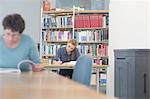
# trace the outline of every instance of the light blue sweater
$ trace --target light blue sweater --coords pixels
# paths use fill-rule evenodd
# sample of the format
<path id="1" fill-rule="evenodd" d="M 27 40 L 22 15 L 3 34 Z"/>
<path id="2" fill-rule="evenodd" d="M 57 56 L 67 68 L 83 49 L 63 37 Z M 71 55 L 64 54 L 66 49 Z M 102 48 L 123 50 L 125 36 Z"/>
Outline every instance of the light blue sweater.
<path id="1" fill-rule="evenodd" d="M 6 47 L 2 34 L 0 37 L 0 68 L 17 68 L 17 64 L 22 60 L 28 60 L 26 59 L 33 61 L 35 63 L 40 63 L 40 59 L 38 55 L 37 50 L 35 46 L 35 44 L 32 39 L 28 36 L 24 34 L 21 34 L 21 40 L 19 45 L 15 48 L 8 48 Z M 21 67 L 23 68 L 21 69 L 25 71 L 29 69 L 29 68 L 27 65 L 26 67 Z"/>

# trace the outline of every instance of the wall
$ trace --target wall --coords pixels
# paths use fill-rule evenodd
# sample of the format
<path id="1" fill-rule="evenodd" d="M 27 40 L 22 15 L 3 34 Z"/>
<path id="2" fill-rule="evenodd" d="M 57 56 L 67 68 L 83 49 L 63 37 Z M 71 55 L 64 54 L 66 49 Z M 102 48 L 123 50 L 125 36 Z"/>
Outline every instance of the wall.
<path id="1" fill-rule="evenodd" d="M 148 1 L 147 5 L 147 28 L 148 36 L 147 37 L 149 46 L 148 44 L 149 47 L 150 45 L 150 11 L 148 9 L 150 9 L 150 1 L 148 0 L 147 3 Z"/>
<path id="2" fill-rule="evenodd" d="M 150 30 L 149 32 L 150 25 L 150 21 L 149 19 L 150 15 L 148 9 L 148 7 L 150 4 L 148 0 L 110 0 L 110 7 L 109 5 L 110 13 L 110 26 L 109 30 L 110 28 L 109 34 L 110 32 L 109 41 L 110 39 L 109 50 L 109 64 L 111 65 L 108 70 L 108 77 L 107 94 L 110 95 L 114 95 L 114 55 L 113 50 L 116 49 L 133 49 L 137 48 L 139 49 L 146 48 L 150 48 Z"/>
<path id="3" fill-rule="evenodd" d="M 26 22 L 26 28 L 24 32 L 25 34 L 29 34 L 34 40 L 35 42 L 39 42 L 40 24 L 41 26 L 40 18 L 41 14 L 40 16 L 40 7 L 41 1 L 39 0 L 0 0 L 0 34 L 4 33 L 3 32 L 2 21 L 4 17 L 8 14 L 15 13 L 20 13 L 22 15 Z"/>
<path id="4" fill-rule="evenodd" d="M 55 4 L 53 3 L 56 2 L 56 7 L 61 8 L 72 8 L 73 6 L 73 5 L 85 8 L 87 11 L 87 9 L 90 10 L 90 9 L 95 10 L 99 10 L 108 9 L 109 0 L 65 0 L 65 3 L 64 0 L 51 0 L 51 3 Z"/>

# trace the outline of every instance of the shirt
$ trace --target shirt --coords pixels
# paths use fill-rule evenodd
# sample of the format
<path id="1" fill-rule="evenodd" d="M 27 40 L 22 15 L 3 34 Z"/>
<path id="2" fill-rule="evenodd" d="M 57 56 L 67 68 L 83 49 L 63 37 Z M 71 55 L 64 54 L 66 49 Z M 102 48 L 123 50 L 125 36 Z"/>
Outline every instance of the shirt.
<path id="1" fill-rule="evenodd" d="M 77 59 L 80 55 L 80 54 L 77 48 L 74 49 L 75 53 L 75 59 L 71 59 L 72 53 L 71 54 L 67 54 L 66 47 L 61 47 L 63 48 L 59 48 L 56 54 L 56 57 L 53 59 L 57 61 L 62 61 L 63 63 L 66 62 L 72 61 L 76 61 Z"/>
<path id="2" fill-rule="evenodd" d="M 17 64 L 22 60 L 30 60 L 34 62 L 35 63 L 40 63 L 40 59 L 38 55 L 36 47 L 34 42 L 28 35 L 22 34 L 21 33 L 20 41 L 19 45 L 15 48 L 10 48 L 6 47 L 3 37 L 3 35 L 0 36 L 0 68 L 17 68 Z M 30 68 L 26 66 L 27 67 L 22 67 L 22 70 L 27 70 Z"/>

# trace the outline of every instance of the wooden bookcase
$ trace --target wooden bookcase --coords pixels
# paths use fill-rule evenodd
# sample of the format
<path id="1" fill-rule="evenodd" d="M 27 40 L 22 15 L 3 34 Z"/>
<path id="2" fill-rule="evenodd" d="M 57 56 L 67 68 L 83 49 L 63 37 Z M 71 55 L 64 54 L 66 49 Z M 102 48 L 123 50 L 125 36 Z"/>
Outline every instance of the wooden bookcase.
<path id="1" fill-rule="evenodd" d="M 91 54 L 93 57 L 93 63 L 100 65 L 108 65 L 108 57 L 109 29 L 108 18 L 109 20 L 109 11 L 105 10 L 91 10 L 77 11 L 73 9 L 73 10 L 53 11 L 42 11 L 41 18 L 41 31 L 40 38 L 41 36 L 40 44 L 41 50 L 40 48 L 40 53 L 41 59 L 47 59 L 47 63 L 51 58 L 52 57 L 54 57 L 58 48 L 65 45 L 69 39 L 76 39 L 78 42 L 78 48 L 81 54 Z"/>
<path id="2" fill-rule="evenodd" d="M 69 39 L 73 39 L 73 28 L 74 28 L 72 24 L 73 24 L 73 12 L 70 10 L 67 10 L 63 11 L 46 11 L 44 12 L 43 10 L 41 17 L 42 18 L 41 21 L 42 25 L 41 23 L 41 39 L 40 41 L 41 49 L 40 53 L 41 59 L 46 59 L 48 60 L 46 61 L 51 60 L 51 58 L 55 56 L 56 52 L 61 46 L 65 46 L 65 45 Z"/>

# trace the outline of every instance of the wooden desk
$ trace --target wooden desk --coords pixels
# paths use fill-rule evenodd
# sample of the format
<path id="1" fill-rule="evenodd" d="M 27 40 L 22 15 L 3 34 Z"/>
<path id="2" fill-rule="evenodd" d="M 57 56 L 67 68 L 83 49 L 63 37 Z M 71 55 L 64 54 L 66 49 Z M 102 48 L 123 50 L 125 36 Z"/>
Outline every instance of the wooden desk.
<path id="1" fill-rule="evenodd" d="M 74 68 L 74 64 L 68 64 L 64 63 L 60 65 L 56 64 L 42 63 L 41 65 L 45 67 L 46 68 L 54 68 L 58 69 L 56 68 L 63 69 L 70 69 Z M 106 68 L 110 65 L 97 65 L 95 64 L 94 63 L 93 68 Z"/>
<path id="2" fill-rule="evenodd" d="M 75 82 L 69 79 L 63 77 L 55 73 L 50 72 L 46 71 L 42 71 L 44 72 L 29 72 L 18 74 L 0 74 L 0 99 L 110 99 L 110 97 L 107 97 L 107 96 L 100 93 L 99 94 L 91 90 L 86 87 Z"/>
<path id="3" fill-rule="evenodd" d="M 60 65 L 56 64 L 42 63 L 41 65 L 45 67 L 46 68 L 51 69 L 49 70 L 54 69 L 73 69 L 74 67 L 74 65 L 70 64 L 65 64 L 65 63 Z M 96 71 L 96 89 L 98 93 L 100 90 L 100 76 L 99 71 L 100 73 L 100 68 L 107 69 L 108 65 L 95 65 L 94 63 L 93 67 Z"/>

